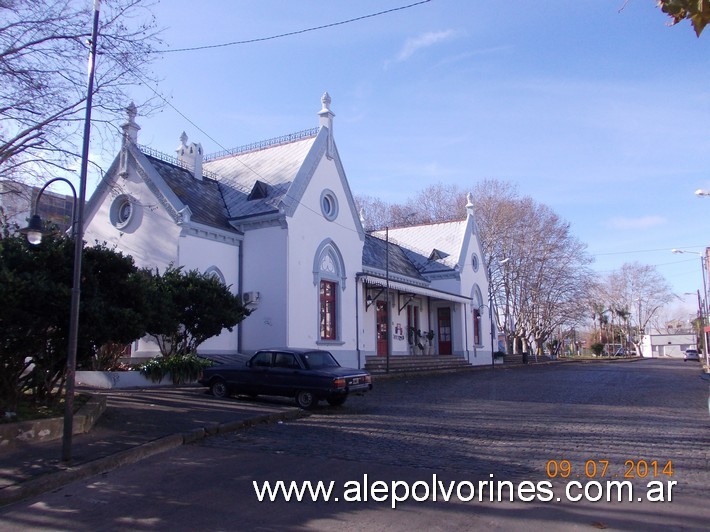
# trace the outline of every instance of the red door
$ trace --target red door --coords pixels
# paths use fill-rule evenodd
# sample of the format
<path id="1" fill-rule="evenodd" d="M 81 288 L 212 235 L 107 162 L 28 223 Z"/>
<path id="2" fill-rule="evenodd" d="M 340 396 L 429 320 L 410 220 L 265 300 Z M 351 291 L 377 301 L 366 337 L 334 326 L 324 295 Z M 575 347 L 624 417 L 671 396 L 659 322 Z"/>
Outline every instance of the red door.
<path id="1" fill-rule="evenodd" d="M 386 302 L 382 301 L 376 301 L 376 328 L 377 356 L 387 356 L 387 336 L 388 332 L 387 330 L 388 316 Z"/>
<path id="2" fill-rule="evenodd" d="M 451 335 L 451 313 L 450 308 L 444 307 L 437 309 L 438 337 L 438 346 L 440 355 L 448 355 L 452 354 Z"/>

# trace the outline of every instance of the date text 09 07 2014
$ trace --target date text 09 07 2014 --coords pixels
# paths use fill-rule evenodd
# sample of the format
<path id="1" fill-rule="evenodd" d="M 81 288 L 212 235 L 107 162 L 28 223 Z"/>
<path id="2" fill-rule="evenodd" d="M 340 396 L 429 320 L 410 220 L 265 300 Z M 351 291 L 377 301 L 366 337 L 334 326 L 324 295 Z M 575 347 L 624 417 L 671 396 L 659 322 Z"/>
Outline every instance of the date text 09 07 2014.
<path id="1" fill-rule="evenodd" d="M 629 459 L 624 461 L 623 468 L 616 471 L 609 469 L 610 461 L 603 459 L 590 459 L 578 464 L 574 465 L 568 460 L 548 460 L 546 466 L 546 473 L 548 478 L 603 478 L 607 477 L 631 479 L 638 479 L 668 477 L 673 477 L 673 467 L 672 460 L 665 461 L 640 459 L 636 460 Z"/>

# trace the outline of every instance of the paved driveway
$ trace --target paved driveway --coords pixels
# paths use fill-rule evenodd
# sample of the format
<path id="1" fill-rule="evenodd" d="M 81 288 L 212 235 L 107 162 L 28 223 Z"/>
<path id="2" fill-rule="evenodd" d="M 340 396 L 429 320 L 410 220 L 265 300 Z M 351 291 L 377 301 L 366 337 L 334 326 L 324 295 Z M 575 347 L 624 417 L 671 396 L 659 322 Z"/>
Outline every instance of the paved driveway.
<path id="1" fill-rule="evenodd" d="M 113 472 L 106 475 L 9 508 L 0 513 L 0 521 L 5 527 L 87 529 L 231 529 L 242 528 L 281 529 L 480 529 L 484 528 L 566 530 L 573 528 L 606 528 L 630 530 L 704 529 L 710 520 L 707 501 L 709 491 L 708 382 L 700 378 L 699 366 L 676 360 L 650 360 L 633 362 L 567 363 L 379 382 L 371 395 L 349 399 L 342 409 L 323 407 L 307 418 L 218 436 Z M 274 502 L 258 502 L 254 489 L 276 481 L 334 482 L 330 502 L 287 502 L 279 495 Z M 623 503 L 585 500 L 600 497 L 608 482 L 628 481 L 633 490 L 632 500 Z M 516 491 L 515 502 L 491 502 L 491 483 L 508 481 Z M 649 482 L 658 482 L 655 498 L 663 497 L 664 502 L 648 502 Z M 392 494 L 404 495 L 411 488 L 409 500 L 395 501 Z M 453 496 L 444 503 L 446 489 L 453 486 Z M 442 488 L 435 503 L 432 499 L 438 485 Z M 532 491 L 517 491 L 521 485 L 532 486 Z M 390 496 L 375 501 L 385 489 Z M 551 496 L 544 494 L 549 483 Z"/>

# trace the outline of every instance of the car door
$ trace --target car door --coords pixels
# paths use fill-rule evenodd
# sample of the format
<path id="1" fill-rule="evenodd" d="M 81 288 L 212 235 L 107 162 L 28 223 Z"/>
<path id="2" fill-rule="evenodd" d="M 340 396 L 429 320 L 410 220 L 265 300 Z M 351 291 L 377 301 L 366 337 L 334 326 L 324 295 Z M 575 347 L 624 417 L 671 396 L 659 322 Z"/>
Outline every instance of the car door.
<path id="1" fill-rule="evenodd" d="M 271 394 L 270 372 L 271 371 L 274 353 L 267 351 L 262 351 L 255 354 L 248 363 L 244 376 L 244 381 L 241 387 L 245 393 L 266 394 Z"/>
<path id="2" fill-rule="evenodd" d="M 297 358 L 294 353 L 282 352 L 275 352 L 272 367 L 270 371 L 270 381 L 274 395 L 291 396 L 302 386 L 304 377 L 302 368 Z"/>

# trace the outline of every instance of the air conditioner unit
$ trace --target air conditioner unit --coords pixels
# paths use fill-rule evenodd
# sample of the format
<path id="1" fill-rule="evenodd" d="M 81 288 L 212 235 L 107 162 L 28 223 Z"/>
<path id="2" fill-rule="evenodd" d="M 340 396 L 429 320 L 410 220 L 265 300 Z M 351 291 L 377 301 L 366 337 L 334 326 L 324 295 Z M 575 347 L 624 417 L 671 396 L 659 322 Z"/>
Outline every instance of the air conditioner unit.
<path id="1" fill-rule="evenodd" d="M 258 302 L 260 298 L 260 293 L 256 291 L 253 291 L 249 292 L 244 292 L 242 295 L 242 300 L 244 304 L 253 304 Z"/>

